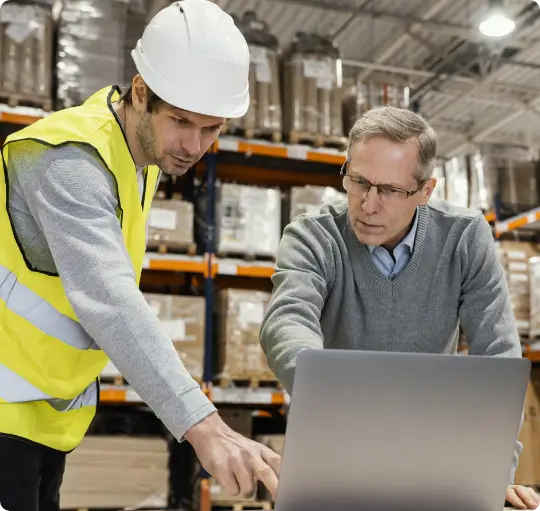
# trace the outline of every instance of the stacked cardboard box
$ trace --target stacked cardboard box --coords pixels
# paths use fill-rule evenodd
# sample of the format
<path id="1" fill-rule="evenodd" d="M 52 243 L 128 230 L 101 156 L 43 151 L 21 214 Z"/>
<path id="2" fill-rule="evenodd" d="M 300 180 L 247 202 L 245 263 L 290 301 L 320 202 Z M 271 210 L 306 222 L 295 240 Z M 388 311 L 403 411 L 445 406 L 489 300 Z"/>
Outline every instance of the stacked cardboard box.
<path id="1" fill-rule="evenodd" d="M 540 368 L 533 367 L 526 395 L 524 407 L 524 420 L 522 428 L 520 432 L 519 439 L 523 446 L 523 451 L 520 457 L 515 479 L 516 484 L 520 484 L 534 486 L 540 485 Z"/>
<path id="2" fill-rule="evenodd" d="M 51 108 L 52 94 L 53 32 L 54 28 L 51 5 L 35 3 L 30 4 L 13 0 L 3 5 L 0 14 L 0 95 L 39 102 L 47 109 Z"/>
<path id="3" fill-rule="evenodd" d="M 281 191 L 277 189 L 263 188 L 226 183 L 219 183 L 218 188 L 217 220 L 218 252 L 233 255 L 239 254 L 253 256 L 276 257 L 281 235 Z"/>
<path id="4" fill-rule="evenodd" d="M 166 442 L 158 438 L 127 437 L 121 436 L 96 436 L 86 437 L 78 448 L 68 455 L 61 495 L 61 509 L 99 508 L 130 509 L 165 508 L 167 503 L 168 481 L 168 452 Z"/>
<path id="5" fill-rule="evenodd" d="M 538 313 L 540 309 L 540 244 L 526 242 L 510 241 L 502 240 L 500 244 L 500 250 L 503 254 L 502 258 L 517 326 L 520 334 L 526 338 L 534 339 L 540 335 L 540 317 Z"/>
<path id="6" fill-rule="evenodd" d="M 236 379 L 275 380 L 274 376 L 267 364 L 266 358 L 260 345 L 259 336 L 260 327 L 271 297 L 270 293 L 246 290 L 228 289 L 222 291 L 220 295 L 220 338 L 218 358 L 218 371 L 222 379 Z"/>
<path id="7" fill-rule="evenodd" d="M 159 294 L 144 294 L 146 301 L 159 319 L 161 324 L 171 339 L 184 365 L 193 378 L 202 381 L 204 362 L 205 300 L 201 297 L 193 297 Z"/>
<path id="8" fill-rule="evenodd" d="M 333 203 L 337 204 L 346 201 L 346 194 L 340 192 L 334 188 L 330 187 L 308 186 L 301 187 L 291 187 L 291 200 L 290 221 L 294 220 L 298 215 L 307 214 L 318 213 L 323 205 L 327 203 Z"/>
<path id="9" fill-rule="evenodd" d="M 169 200 L 155 199 L 152 204 L 148 222 L 148 244 L 149 248 L 153 248 L 157 246 L 164 245 L 168 248 L 188 248 L 194 244 L 194 208 L 192 203 L 185 201 L 173 199 Z"/>

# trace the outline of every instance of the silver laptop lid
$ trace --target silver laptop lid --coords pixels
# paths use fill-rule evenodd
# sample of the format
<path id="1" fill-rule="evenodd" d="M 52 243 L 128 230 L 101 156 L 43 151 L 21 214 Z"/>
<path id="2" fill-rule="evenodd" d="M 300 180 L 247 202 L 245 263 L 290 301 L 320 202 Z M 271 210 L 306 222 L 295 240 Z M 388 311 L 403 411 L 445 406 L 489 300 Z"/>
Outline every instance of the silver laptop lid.
<path id="1" fill-rule="evenodd" d="M 503 509 L 507 484 L 510 479 L 512 460 L 520 425 L 530 365 L 528 359 L 327 350 L 306 350 L 299 354 L 291 402 L 276 507 L 277 511 L 379 510 L 499 511 Z"/>

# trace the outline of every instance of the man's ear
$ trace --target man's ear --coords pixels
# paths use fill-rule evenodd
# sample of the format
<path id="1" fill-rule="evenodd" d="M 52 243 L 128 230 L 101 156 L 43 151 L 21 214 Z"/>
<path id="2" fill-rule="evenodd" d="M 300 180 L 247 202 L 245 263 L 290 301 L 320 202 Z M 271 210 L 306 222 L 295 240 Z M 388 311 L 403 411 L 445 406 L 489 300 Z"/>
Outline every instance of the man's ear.
<path id="1" fill-rule="evenodd" d="M 431 177 L 426 183 L 422 189 L 421 193 L 422 195 L 421 201 L 421 205 L 426 205 L 428 202 L 437 184 L 437 180 L 435 177 Z"/>
<path id="2" fill-rule="evenodd" d="M 136 75 L 132 82 L 132 100 L 133 106 L 137 112 L 142 113 L 147 111 L 147 87 L 144 81 L 140 75 Z"/>

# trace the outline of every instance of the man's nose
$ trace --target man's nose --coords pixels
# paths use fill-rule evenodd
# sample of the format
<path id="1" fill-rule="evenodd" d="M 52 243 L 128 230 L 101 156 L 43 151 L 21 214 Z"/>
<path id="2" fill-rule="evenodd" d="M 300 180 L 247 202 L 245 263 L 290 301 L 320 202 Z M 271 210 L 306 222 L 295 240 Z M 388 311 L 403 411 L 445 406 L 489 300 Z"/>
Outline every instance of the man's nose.
<path id="1" fill-rule="evenodd" d="M 201 132 L 198 128 L 194 128 L 187 131 L 182 141 L 182 146 L 184 150 L 190 154 L 190 156 L 196 156 L 200 153 L 201 147 Z"/>
<path id="2" fill-rule="evenodd" d="M 378 212 L 379 206 L 379 200 L 378 191 L 376 187 L 371 187 L 369 191 L 365 195 L 363 199 L 362 206 L 362 210 L 367 214 L 373 214 Z"/>

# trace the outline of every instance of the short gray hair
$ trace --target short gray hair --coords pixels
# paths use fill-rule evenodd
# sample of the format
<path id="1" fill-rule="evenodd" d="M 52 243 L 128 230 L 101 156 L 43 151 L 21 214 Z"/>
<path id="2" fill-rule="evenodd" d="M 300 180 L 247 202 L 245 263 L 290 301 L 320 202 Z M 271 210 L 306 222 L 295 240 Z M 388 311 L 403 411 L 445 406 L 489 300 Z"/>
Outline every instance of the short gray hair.
<path id="1" fill-rule="evenodd" d="M 380 107 L 368 111 L 356 121 L 349 134 L 348 149 L 348 158 L 350 158 L 350 151 L 357 144 L 378 137 L 382 137 L 392 141 L 404 143 L 413 140 L 417 142 L 418 148 L 418 167 L 414 177 L 420 183 L 432 177 L 437 158 L 438 140 L 435 130 L 419 115 L 407 109 L 392 107 Z"/>

